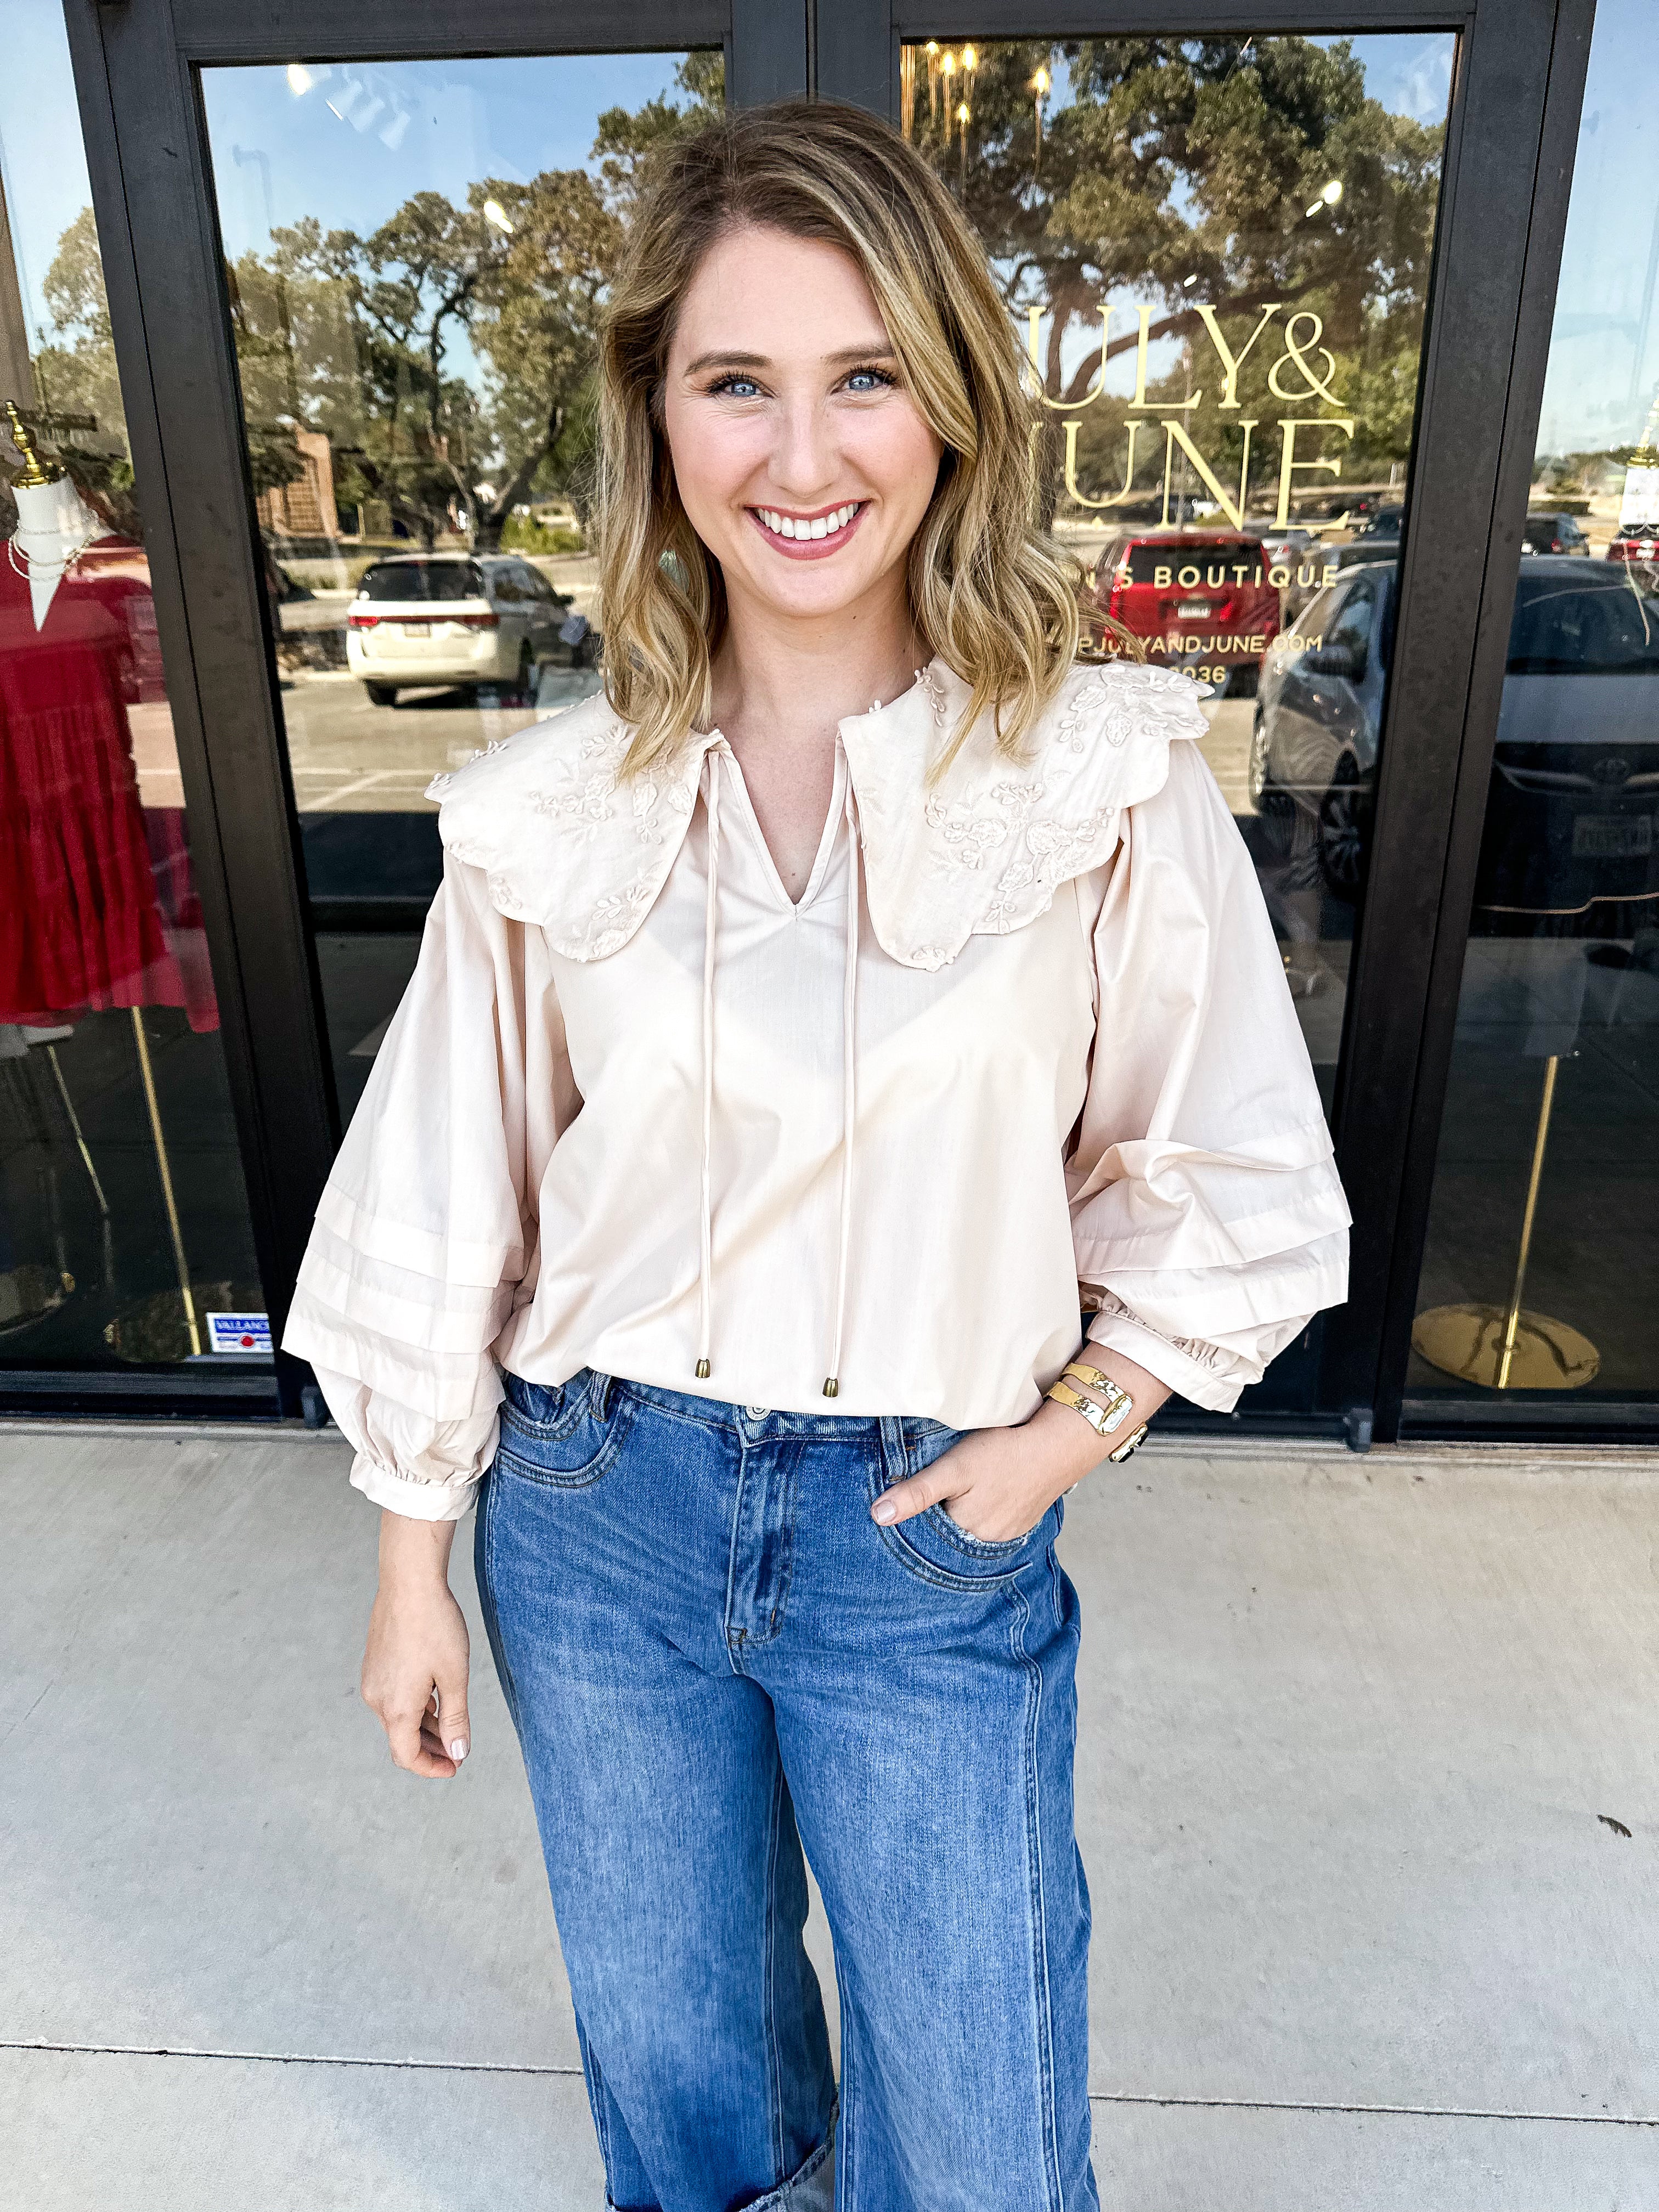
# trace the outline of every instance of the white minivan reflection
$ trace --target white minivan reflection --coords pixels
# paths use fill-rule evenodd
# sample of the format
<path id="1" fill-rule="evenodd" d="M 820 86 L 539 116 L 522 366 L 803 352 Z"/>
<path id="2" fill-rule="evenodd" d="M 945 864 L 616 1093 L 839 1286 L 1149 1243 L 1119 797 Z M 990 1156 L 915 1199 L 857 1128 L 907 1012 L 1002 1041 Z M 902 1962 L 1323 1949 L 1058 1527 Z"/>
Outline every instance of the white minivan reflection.
<path id="1" fill-rule="evenodd" d="M 597 641 L 584 619 L 529 562 L 507 555 L 434 553 L 395 556 L 376 562 L 365 572 L 347 617 L 348 664 L 375 706 L 395 706 L 399 690 L 433 686 L 483 688 L 533 702 L 544 662 L 589 665 Z"/>

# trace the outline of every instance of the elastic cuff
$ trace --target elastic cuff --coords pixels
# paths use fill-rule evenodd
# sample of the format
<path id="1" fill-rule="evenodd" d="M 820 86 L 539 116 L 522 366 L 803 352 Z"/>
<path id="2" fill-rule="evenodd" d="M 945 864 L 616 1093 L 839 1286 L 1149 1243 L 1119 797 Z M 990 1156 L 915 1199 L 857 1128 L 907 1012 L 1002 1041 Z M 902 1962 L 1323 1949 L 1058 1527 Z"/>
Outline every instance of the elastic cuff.
<path id="1" fill-rule="evenodd" d="M 354 1460 L 349 1478 L 352 1486 L 359 1489 L 371 1502 L 404 1517 L 428 1522 L 454 1522 L 462 1519 L 473 1504 L 479 1479 L 468 1477 L 444 1482 L 416 1480 L 399 1475 L 360 1452 Z"/>
<path id="2" fill-rule="evenodd" d="M 1195 1359 L 1165 1338 L 1134 1321 L 1117 1313 L 1098 1312 L 1091 1318 L 1087 1340 L 1120 1352 L 1192 1403 L 1220 1413 L 1231 1413 L 1246 1382 L 1260 1380 L 1259 1375 L 1234 1372 L 1221 1373 Z"/>

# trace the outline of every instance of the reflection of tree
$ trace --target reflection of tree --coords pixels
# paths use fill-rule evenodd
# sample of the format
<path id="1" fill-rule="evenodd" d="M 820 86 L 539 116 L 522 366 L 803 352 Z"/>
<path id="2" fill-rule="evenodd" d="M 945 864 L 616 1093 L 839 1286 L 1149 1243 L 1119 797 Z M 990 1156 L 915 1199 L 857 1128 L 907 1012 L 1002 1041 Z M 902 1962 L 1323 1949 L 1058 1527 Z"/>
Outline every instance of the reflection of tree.
<path id="1" fill-rule="evenodd" d="M 1297 37 L 1252 40 L 1128 39 L 997 44 L 917 55 L 907 73 L 914 87 L 909 130 L 975 221 L 1022 327 L 1031 306 L 1052 314 L 1043 351 L 1044 386 L 1054 399 L 1083 401 L 1101 372 L 1100 302 L 1115 292 L 1153 305 L 1150 338 L 1186 342 L 1192 363 L 1148 392 L 1163 399 L 1205 390 L 1209 451 L 1237 463 L 1239 433 L 1207 416 L 1222 372 L 1195 305 L 1211 303 L 1237 349 L 1269 303 L 1318 315 L 1336 368 L 1328 381 L 1357 424 L 1344 473 L 1362 477 L 1407 457 L 1443 131 L 1390 112 L 1364 92 L 1364 69 L 1346 41 L 1324 49 Z M 1124 404 L 1109 399 L 1079 410 L 1079 477 L 1096 485 L 1121 470 Z M 1246 360 L 1238 380 L 1239 414 L 1269 422 L 1297 409 L 1267 385 L 1279 348 L 1261 344 Z M 1071 86 L 1071 104 L 1050 107 L 1039 129 L 1039 70 Z M 1136 347 L 1134 317 L 1118 316 L 1108 350 L 1113 357 Z M 954 64 L 948 90 L 939 75 L 945 52 Z M 1322 197 L 1333 180 L 1342 187 L 1334 204 Z"/>
<path id="2" fill-rule="evenodd" d="M 93 210 L 85 207 L 63 234 L 41 289 L 52 322 L 52 333 L 38 331 L 32 361 L 34 385 L 33 415 L 81 489 L 93 495 L 120 532 L 136 538 L 141 535 L 126 447 L 125 421 Z"/>
<path id="3" fill-rule="evenodd" d="M 691 57 L 678 70 L 682 100 L 655 100 L 636 112 L 611 110 L 599 118 L 592 168 L 544 172 L 525 183 L 487 178 L 471 185 L 464 209 L 434 191 L 416 193 L 370 234 L 324 230 L 312 217 L 275 232 L 268 256 L 244 255 L 228 274 L 256 490 L 283 480 L 295 426 L 325 431 L 334 450 L 337 495 L 348 505 L 376 500 L 427 544 L 465 514 L 475 544 L 496 545 L 511 510 L 538 489 L 583 498 L 592 436 L 592 386 L 599 310 L 643 158 L 661 138 L 689 128 L 720 104 L 722 62 L 719 54 Z"/>
<path id="4" fill-rule="evenodd" d="M 656 145 L 719 112 L 723 101 L 723 60 L 719 52 L 691 54 L 678 69 L 678 94 L 599 116 L 590 168 L 545 172 L 525 183 L 488 178 L 471 186 L 465 208 L 431 191 L 415 194 L 372 232 L 326 231 L 312 217 L 275 230 L 267 255 L 244 254 L 226 268 L 227 293 L 242 391 L 251 480 L 257 495 L 302 479 L 296 430 L 323 431 L 332 447 L 336 495 L 346 506 L 376 501 L 428 544 L 464 510 L 476 543 L 495 545 L 510 512 L 534 490 L 565 495 L 585 512 L 593 434 L 596 318 L 644 161 Z M 101 492 L 136 536 L 118 382 L 93 211 L 87 207 L 63 234 L 43 289 L 54 330 L 38 334 L 33 410 L 82 487 Z M 91 445 L 73 428 L 89 416 L 98 427 Z"/>

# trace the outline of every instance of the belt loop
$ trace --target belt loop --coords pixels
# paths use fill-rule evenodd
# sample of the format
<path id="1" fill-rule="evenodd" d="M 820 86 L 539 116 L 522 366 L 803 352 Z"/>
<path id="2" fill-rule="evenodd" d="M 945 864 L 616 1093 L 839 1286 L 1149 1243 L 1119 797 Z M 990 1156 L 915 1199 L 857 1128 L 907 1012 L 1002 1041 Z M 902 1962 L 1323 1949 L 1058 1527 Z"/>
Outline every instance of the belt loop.
<path id="1" fill-rule="evenodd" d="M 903 1479 L 908 1470 L 908 1459 L 903 1419 L 897 1416 L 884 1416 L 878 1419 L 884 1488 Z"/>
<path id="2" fill-rule="evenodd" d="M 593 1376 L 595 1412 L 599 1421 L 603 1423 L 609 1416 L 611 1397 L 615 1378 L 611 1375 L 595 1372 Z"/>

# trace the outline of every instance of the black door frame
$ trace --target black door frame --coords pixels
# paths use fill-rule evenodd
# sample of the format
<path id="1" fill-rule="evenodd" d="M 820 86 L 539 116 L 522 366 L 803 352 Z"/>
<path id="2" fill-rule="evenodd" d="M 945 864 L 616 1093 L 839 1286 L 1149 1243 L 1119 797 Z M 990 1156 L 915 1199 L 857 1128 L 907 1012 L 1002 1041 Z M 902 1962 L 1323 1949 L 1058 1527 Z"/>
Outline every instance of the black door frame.
<path id="1" fill-rule="evenodd" d="M 1279 1 L 1269 22 L 1241 0 L 1171 9 L 1168 0 L 970 0 L 947 9 L 898 0 L 478 0 L 462 15 L 447 0 L 64 0 L 204 913 L 224 1013 L 224 1045 L 266 1298 L 278 1333 L 338 1131 L 286 754 L 277 720 L 274 642 L 246 477 L 240 411 L 229 329 L 198 68 L 211 64 L 724 46 L 734 105 L 806 89 L 895 113 L 899 42 L 904 39 L 1449 29 L 1460 36 L 1409 483 L 1400 612 L 1370 880 L 1350 981 L 1336 1115 L 1339 1158 L 1357 1218 L 1352 1297 L 1327 1327 L 1319 1401 L 1326 1417 L 1395 1435 L 1498 711 L 1503 660 L 1594 0 Z M 304 1369 L 278 1355 L 281 1410 L 298 1413 Z"/>

